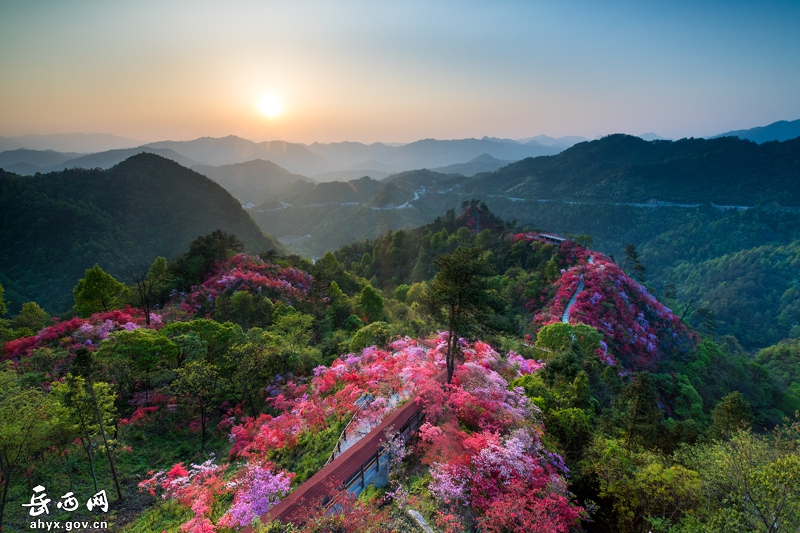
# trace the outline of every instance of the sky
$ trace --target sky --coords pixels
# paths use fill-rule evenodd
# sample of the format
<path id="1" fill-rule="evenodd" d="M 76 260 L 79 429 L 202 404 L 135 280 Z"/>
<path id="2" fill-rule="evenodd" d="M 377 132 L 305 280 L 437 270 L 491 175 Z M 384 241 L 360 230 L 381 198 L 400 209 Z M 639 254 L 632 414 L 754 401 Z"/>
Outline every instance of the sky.
<path id="1" fill-rule="evenodd" d="M 0 0 L 0 136 L 98 131 L 146 141 L 234 135 L 255 140 L 285 140 L 295 142 L 409 142 L 424 138 L 448 139 L 489 136 L 518 139 L 538 135 L 595 137 L 612 133 L 656 133 L 667 138 L 698 137 L 800 118 L 800 1 L 790 1 L 506 1 L 245 1 L 16 1 Z"/>

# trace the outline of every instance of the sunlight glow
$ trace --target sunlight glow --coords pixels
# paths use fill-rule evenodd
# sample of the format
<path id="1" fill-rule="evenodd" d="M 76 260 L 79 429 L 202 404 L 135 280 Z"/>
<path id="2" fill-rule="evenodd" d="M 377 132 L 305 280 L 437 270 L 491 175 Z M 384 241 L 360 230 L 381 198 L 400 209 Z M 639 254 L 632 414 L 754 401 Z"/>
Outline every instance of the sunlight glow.
<path id="1" fill-rule="evenodd" d="M 267 117 L 271 119 L 277 117 L 282 112 L 282 103 L 275 95 L 263 95 L 259 101 L 258 106 L 260 111 Z"/>

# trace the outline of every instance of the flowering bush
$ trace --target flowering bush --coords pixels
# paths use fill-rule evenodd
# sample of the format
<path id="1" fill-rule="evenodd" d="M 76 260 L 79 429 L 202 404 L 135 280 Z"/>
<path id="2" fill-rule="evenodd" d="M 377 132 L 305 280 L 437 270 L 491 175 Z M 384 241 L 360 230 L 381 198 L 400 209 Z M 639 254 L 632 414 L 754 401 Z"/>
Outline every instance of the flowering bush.
<path id="1" fill-rule="evenodd" d="M 228 260 L 217 265 L 213 274 L 200 285 L 192 287 L 191 292 L 178 294 L 180 308 L 189 315 L 211 316 L 217 296 L 242 291 L 262 295 L 274 302 L 281 302 L 291 305 L 306 298 L 311 290 L 312 276 L 305 272 L 292 267 L 283 268 L 263 261 L 257 257 L 239 253 Z"/>
<path id="2" fill-rule="evenodd" d="M 269 463 L 251 463 L 238 473 L 236 479 L 225 486 L 230 490 L 236 491 L 233 504 L 220 521 L 220 525 L 228 527 L 245 527 L 277 504 L 290 491 L 291 481 L 295 474 L 282 471 L 273 474 L 274 466 Z"/>
<path id="3" fill-rule="evenodd" d="M 217 495 L 222 493 L 227 489 L 222 477 L 224 467 L 213 464 L 213 458 L 201 464 L 191 464 L 189 469 L 185 468 L 182 463 L 175 464 L 169 471 L 162 471 L 155 473 L 148 479 L 139 484 L 140 489 L 148 491 L 153 497 L 160 493 L 162 500 L 175 499 L 194 512 L 193 518 L 181 526 L 181 530 L 188 533 L 211 533 L 216 531 L 216 526 L 212 523 L 210 518 Z"/>
<path id="4" fill-rule="evenodd" d="M 519 389 L 508 390 L 508 380 L 536 370 L 538 365 L 521 365 L 515 353 L 504 359 L 484 343 L 476 343 L 464 350 L 466 362 L 456 371 L 451 386 L 443 385 L 445 404 L 434 419 L 429 417 L 420 429 L 420 449 L 424 462 L 429 463 L 432 481 L 428 489 L 449 511 L 443 511 L 436 521 L 446 531 L 459 531 L 461 520 L 458 516 L 466 507 L 473 512 L 482 531 L 540 531 L 565 532 L 574 527 L 584 512 L 570 500 L 565 477 L 567 470 L 560 456 L 548 452 L 542 445 L 543 430 L 539 421 L 539 411 Z"/>
<path id="5" fill-rule="evenodd" d="M 106 340 L 111 332 L 124 329 L 131 330 L 143 327 L 145 322 L 143 313 L 138 309 L 128 308 L 95 314 L 88 318 L 77 317 L 61 322 L 55 320 L 53 325 L 42 329 L 35 335 L 10 341 L 3 346 L 2 359 L 12 359 L 18 361 L 25 358 L 34 350 L 42 347 L 67 349 L 73 354 L 79 348 L 95 349 L 101 340 Z M 151 312 L 151 328 L 158 329 L 163 325 L 160 315 Z"/>
<path id="6" fill-rule="evenodd" d="M 580 261 L 564 272 L 556 283 L 557 292 L 555 297 L 534 319 L 534 324 L 545 325 L 560 321 L 568 303 L 581 281 L 585 284 L 570 311 L 570 322 L 587 324 L 594 327 L 605 336 L 603 343 L 607 363 L 614 360 L 605 348 L 609 348 L 624 367 L 633 370 L 646 369 L 669 352 L 675 350 L 685 351 L 691 348 L 696 338 L 669 309 L 659 302 L 640 284 L 629 277 L 609 258 L 595 252 L 593 264 L 585 260 L 586 252 L 575 252 Z"/>
<path id="7" fill-rule="evenodd" d="M 173 413 L 177 411 L 177 400 L 173 395 L 166 394 L 162 391 L 135 392 L 129 404 L 136 408 L 129 418 L 122 418 L 118 421 L 120 426 L 132 426 L 139 427 L 155 422 L 163 422 L 168 413 Z"/>

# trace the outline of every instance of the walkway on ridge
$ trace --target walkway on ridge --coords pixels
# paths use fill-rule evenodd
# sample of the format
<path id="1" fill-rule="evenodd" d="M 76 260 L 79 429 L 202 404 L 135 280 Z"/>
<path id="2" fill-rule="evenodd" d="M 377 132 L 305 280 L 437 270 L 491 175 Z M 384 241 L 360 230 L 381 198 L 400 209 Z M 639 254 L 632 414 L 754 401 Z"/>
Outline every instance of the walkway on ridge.
<path id="1" fill-rule="evenodd" d="M 580 274 L 580 281 L 577 287 L 575 292 L 572 296 L 561 317 L 561 321 L 568 324 L 570 321 L 570 313 L 571 309 L 576 302 L 578 296 L 583 290 L 585 286 L 584 279 L 584 274 Z M 594 262 L 594 257 L 592 253 L 587 261 L 591 264 L 595 263 Z"/>

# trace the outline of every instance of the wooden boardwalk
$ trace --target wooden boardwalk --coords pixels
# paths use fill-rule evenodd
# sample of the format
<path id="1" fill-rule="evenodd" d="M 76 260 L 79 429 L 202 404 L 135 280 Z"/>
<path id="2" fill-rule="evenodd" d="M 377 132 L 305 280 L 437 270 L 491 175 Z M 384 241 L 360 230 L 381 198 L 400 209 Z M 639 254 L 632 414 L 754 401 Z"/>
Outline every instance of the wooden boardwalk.
<path id="1" fill-rule="evenodd" d="M 379 480 L 384 474 L 388 476 L 388 458 L 382 454 L 382 446 L 388 430 L 407 439 L 422 423 L 422 406 L 417 401 L 418 395 L 414 393 L 405 404 L 387 416 L 382 422 L 359 441 L 325 466 L 313 476 L 298 487 L 277 505 L 260 518 L 264 524 L 276 519 L 284 522 L 301 523 L 308 515 L 310 510 L 326 504 L 331 488 L 342 487 L 350 491 L 359 493 L 373 481 Z M 447 374 L 446 370 L 436 376 L 436 381 L 445 382 Z M 248 527 L 245 531 L 250 533 L 253 529 Z"/>

